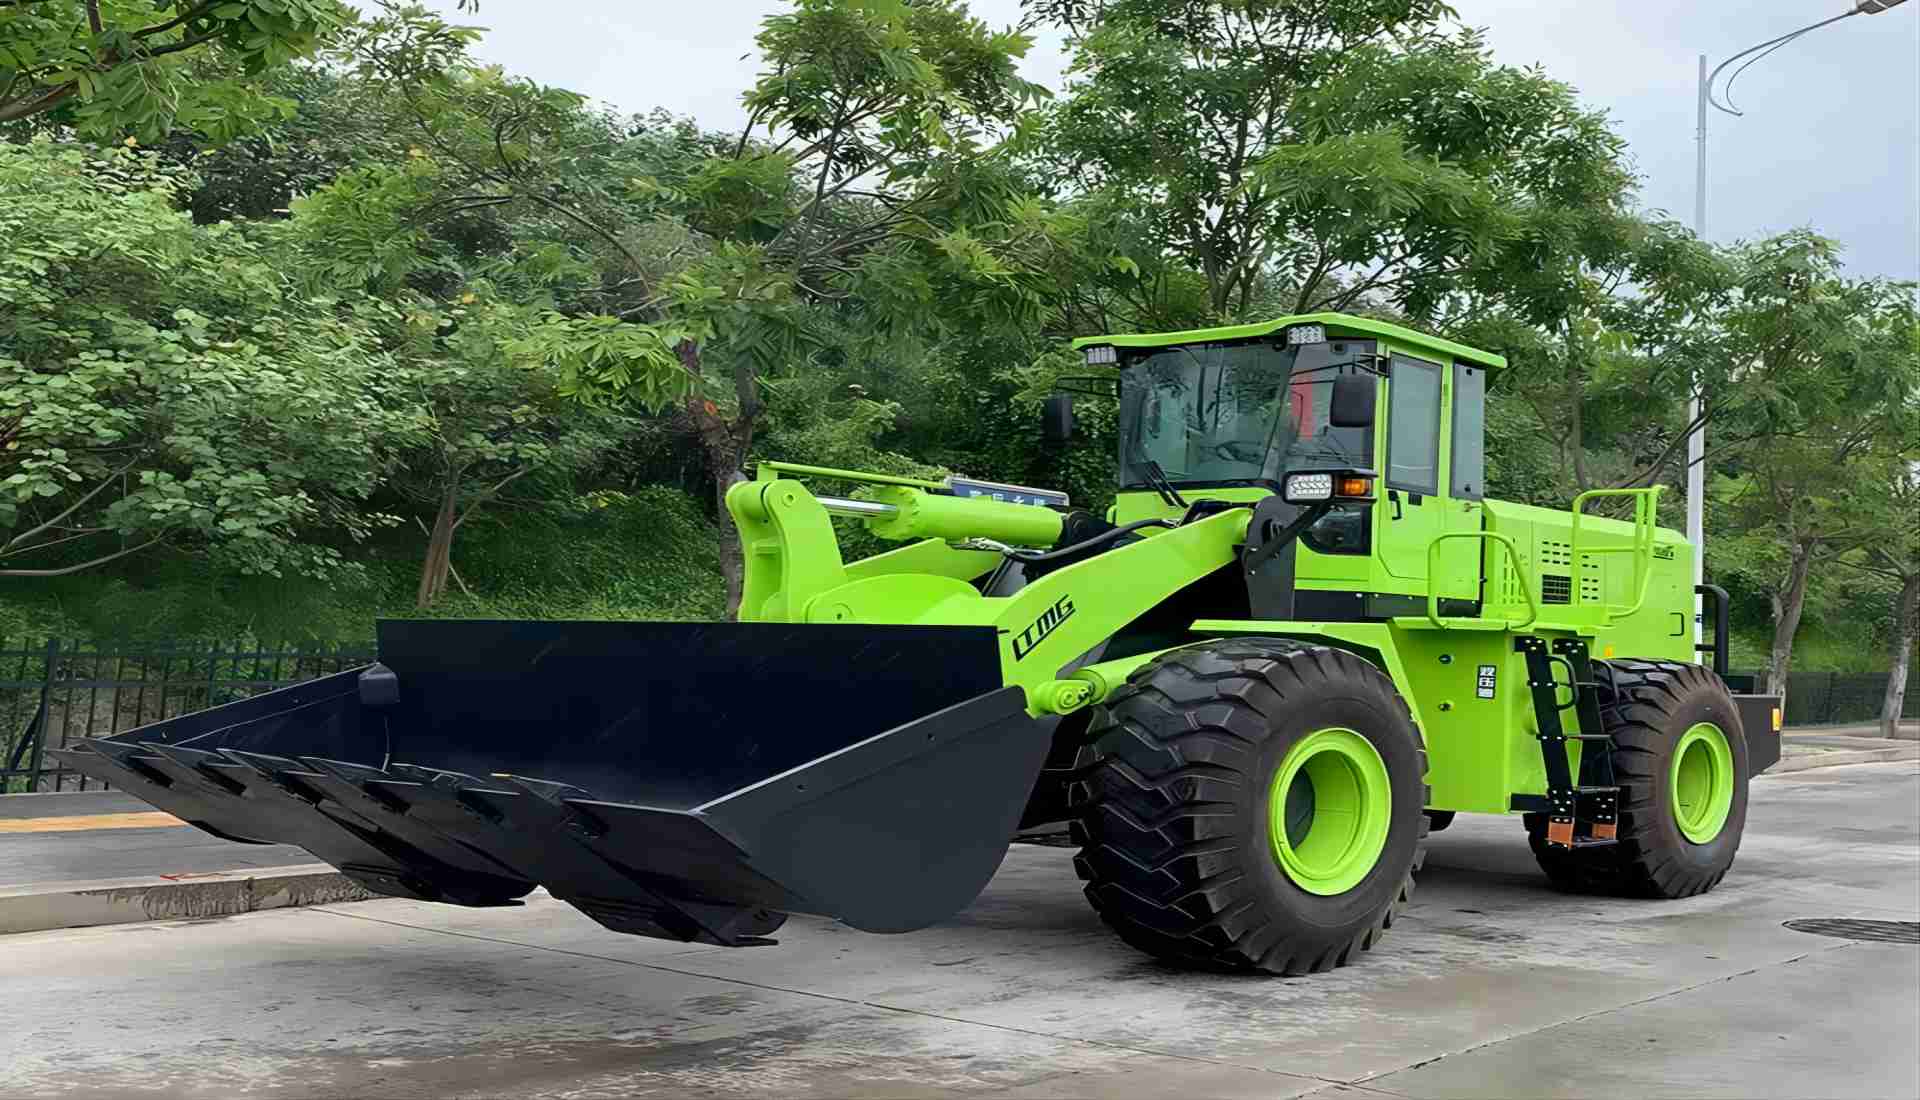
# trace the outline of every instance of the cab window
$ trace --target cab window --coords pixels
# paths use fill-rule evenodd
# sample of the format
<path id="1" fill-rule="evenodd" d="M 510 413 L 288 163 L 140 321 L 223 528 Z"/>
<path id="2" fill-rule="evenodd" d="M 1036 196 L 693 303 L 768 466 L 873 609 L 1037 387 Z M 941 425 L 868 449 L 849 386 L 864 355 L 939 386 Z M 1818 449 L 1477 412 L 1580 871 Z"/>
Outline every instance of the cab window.
<path id="1" fill-rule="evenodd" d="M 1389 488 L 1429 495 L 1437 493 L 1442 381 L 1441 365 L 1396 355 L 1391 358 L 1389 382 L 1389 414 L 1386 482 Z"/>
<path id="2" fill-rule="evenodd" d="M 1484 368 L 1465 363 L 1456 363 L 1453 368 L 1454 385 L 1451 460 L 1451 497 L 1460 500 L 1481 500 L 1484 495 L 1484 453 L 1486 372 Z"/>

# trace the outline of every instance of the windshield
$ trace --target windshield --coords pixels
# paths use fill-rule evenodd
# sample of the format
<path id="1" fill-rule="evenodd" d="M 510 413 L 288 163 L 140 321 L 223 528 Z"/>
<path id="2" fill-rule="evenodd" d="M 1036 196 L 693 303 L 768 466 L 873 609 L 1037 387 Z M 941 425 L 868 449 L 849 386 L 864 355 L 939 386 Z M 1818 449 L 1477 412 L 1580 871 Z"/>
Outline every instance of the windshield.
<path id="1" fill-rule="evenodd" d="M 1214 485 L 1277 482 L 1284 471 L 1332 467 L 1371 467 L 1372 429 L 1332 428 L 1327 424 L 1333 379 L 1358 370 L 1357 363 L 1373 353 L 1372 342 L 1344 341 L 1286 347 L 1263 343 L 1187 345 L 1157 349 L 1131 362 L 1121 374 L 1120 459 L 1122 488 L 1151 486 L 1148 463 L 1157 462 L 1170 482 Z"/>

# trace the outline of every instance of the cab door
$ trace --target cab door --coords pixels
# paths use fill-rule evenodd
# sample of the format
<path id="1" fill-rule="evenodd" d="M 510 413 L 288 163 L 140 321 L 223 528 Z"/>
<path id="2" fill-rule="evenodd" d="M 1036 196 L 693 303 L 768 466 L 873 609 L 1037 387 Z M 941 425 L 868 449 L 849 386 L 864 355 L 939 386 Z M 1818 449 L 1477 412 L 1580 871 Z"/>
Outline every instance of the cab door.
<path id="1" fill-rule="evenodd" d="M 1484 459 L 1486 367 L 1466 362 L 1456 362 L 1451 366 L 1447 398 L 1449 430 L 1445 441 L 1446 463 L 1449 473 L 1449 499 L 1445 503 L 1445 530 L 1467 532 L 1484 529 L 1485 463 Z M 1448 541 L 1441 553 L 1446 571 L 1440 591 L 1442 596 L 1466 599 L 1482 599 L 1479 583 L 1481 569 L 1476 566 L 1475 558 L 1483 558 L 1487 551 L 1483 541 L 1463 538 Z"/>
<path id="2" fill-rule="evenodd" d="M 1389 575 L 1398 579 L 1424 582 L 1427 574 L 1427 549 L 1434 538 L 1449 526 L 1441 484 L 1441 443 L 1446 373 L 1443 364 L 1395 352 L 1389 359 L 1384 490 L 1376 509 L 1378 558 Z"/>

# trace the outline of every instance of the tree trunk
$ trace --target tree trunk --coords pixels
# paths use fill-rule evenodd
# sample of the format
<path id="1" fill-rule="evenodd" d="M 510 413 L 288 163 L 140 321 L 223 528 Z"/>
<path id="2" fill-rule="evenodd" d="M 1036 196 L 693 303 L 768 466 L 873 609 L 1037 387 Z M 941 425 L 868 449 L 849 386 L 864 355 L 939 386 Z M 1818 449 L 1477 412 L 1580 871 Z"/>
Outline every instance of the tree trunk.
<path id="1" fill-rule="evenodd" d="M 712 402 L 697 391 L 686 399 L 685 409 L 699 439 L 713 485 L 717 514 L 718 555 L 725 589 L 724 619 L 737 619 L 743 590 L 744 566 L 737 529 L 724 501 L 728 490 L 741 474 L 741 467 L 749 451 L 762 406 L 757 393 L 757 378 L 743 357 L 734 374 L 740 412 L 732 422 L 726 420 Z M 696 379 L 702 378 L 700 348 L 689 340 L 675 347 L 684 369 Z"/>
<path id="2" fill-rule="evenodd" d="M 1916 639 L 1916 632 L 1920 632 L 1920 573 L 1905 578 L 1895 601 L 1893 631 L 1889 677 L 1883 700 L 1881 723 L 1883 736 L 1894 739 L 1900 736 L 1899 724 L 1906 692 L 1906 686 Z"/>
<path id="3" fill-rule="evenodd" d="M 1583 393 L 1585 388 L 1584 372 L 1569 369 L 1566 396 L 1569 419 L 1568 449 L 1571 457 L 1576 491 L 1583 492 L 1590 488 L 1589 476 L 1586 464 L 1584 445 Z"/>
<path id="4" fill-rule="evenodd" d="M 460 481 L 459 471 L 449 470 L 443 485 L 440 503 L 430 532 L 416 595 L 416 608 L 427 609 L 445 590 L 450 574 L 450 554 L 455 532 Z"/>
<path id="5" fill-rule="evenodd" d="M 1783 714 L 1785 709 L 1786 691 L 1794 640 L 1802 616 L 1815 550 L 1815 543 L 1810 540 L 1796 540 L 1792 545 L 1789 572 L 1785 585 L 1771 595 L 1774 629 L 1768 671 L 1766 693 L 1780 695 Z"/>
<path id="6" fill-rule="evenodd" d="M 744 562 L 736 524 L 726 506 L 726 494 L 733 483 L 738 479 L 740 472 L 736 463 L 727 466 L 713 465 L 713 481 L 717 511 L 720 565 L 725 587 L 725 618 L 730 621 L 737 619 L 743 592 L 744 576 Z"/>

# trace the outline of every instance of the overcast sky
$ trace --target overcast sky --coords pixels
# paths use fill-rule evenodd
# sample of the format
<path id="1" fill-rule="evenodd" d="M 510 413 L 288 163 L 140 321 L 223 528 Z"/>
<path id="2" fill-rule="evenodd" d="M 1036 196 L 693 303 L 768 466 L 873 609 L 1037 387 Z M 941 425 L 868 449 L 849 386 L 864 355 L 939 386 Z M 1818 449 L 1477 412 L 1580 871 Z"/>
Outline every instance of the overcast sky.
<path id="1" fill-rule="evenodd" d="M 1841 242 L 1853 273 L 1920 279 L 1920 2 L 1872 16 L 1856 16 L 1814 32 L 1758 63 L 1741 78 L 1734 96 L 1745 117 L 1711 114 L 1708 236 L 1725 243 L 1806 225 Z M 1705 52 L 1713 65 L 1726 56 L 1849 7 L 1845 0 L 1452 0 L 1465 23 L 1486 28 L 1497 59 L 1515 65 L 1539 64 L 1611 114 L 1643 178 L 1642 203 L 1690 223 L 1693 215 L 1696 57 Z M 751 42 L 761 17 L 788 6 L 778 0 L 639 0 L 485 0 L 478 16 L 457 14 L 452 0 L 433 0 L 454 19 L 492 28 L 478 53 L 519 75 L 574 90 L 631 113 L 661 107 L 716 129 L 734 128 L 743 117 L 737 99 L 757 71 Z M 1039 42 L 1024 65 L 1029 78 L 1057 87 L 1064 61 L 1056 38 Z M 997 26 L 1019 18 L 1019 0 L 971 0 L 972 10 Z"/>

